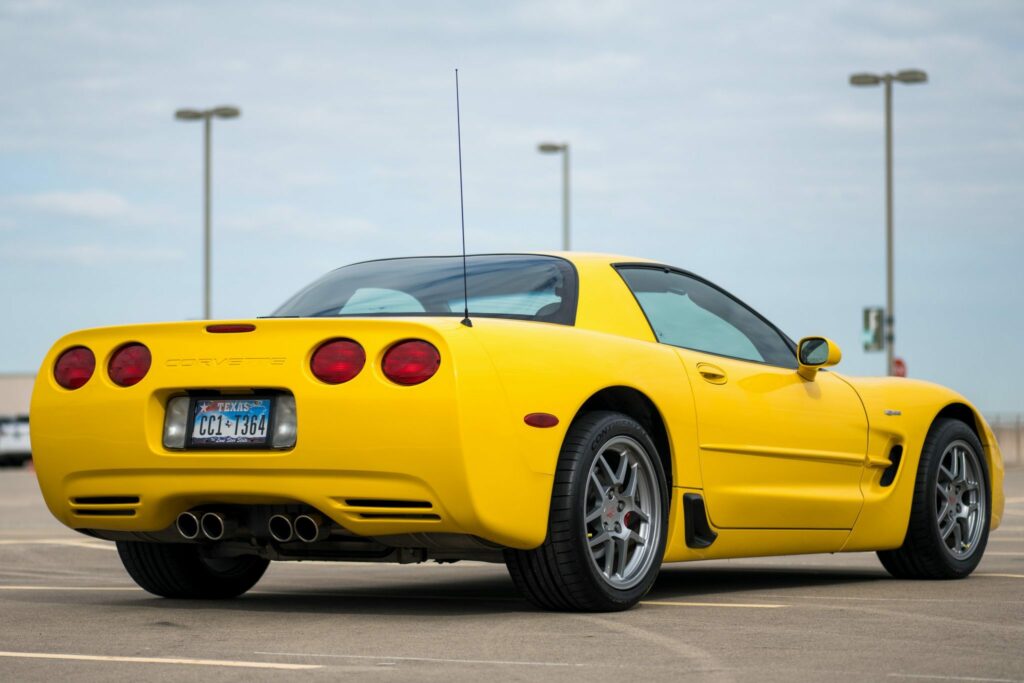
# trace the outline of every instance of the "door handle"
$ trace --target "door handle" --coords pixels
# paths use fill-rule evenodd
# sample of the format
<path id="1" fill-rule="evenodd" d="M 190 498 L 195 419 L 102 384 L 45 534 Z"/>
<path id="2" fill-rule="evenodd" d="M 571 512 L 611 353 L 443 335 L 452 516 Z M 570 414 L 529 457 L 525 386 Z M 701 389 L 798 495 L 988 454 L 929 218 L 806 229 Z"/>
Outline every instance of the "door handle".
<path id="1" fill-rule="evenodd" d="M 727 376 L 724 370 L 717 366 L 707 363 L 698 363 L 696 367 L 698 372 L 704 380 L 710 383 L 719 385 L 727 383 Z"/>

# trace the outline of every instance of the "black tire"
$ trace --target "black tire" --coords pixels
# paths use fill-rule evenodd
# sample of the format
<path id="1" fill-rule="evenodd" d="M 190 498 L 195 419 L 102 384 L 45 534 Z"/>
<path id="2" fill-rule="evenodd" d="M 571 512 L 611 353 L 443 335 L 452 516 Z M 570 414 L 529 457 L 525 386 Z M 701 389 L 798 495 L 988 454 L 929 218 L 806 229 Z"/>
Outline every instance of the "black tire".
<path id="1" fill-rule="evenodd" d="M 599 411 L 582 415 L 570 426 L 561 451 L 554 480 L 546 540 L 540 547 L 530 550 L 506 549 L 505 562 L 515 585 L 528 600 L 539 607 L 550 610 L 599 612 L 625 610 L 635 605 L 650 589 L 656 579 L 663 557 L 667 534 L 668 500 L 666 479 L 656 447 L 642 426 L 630 417 L 616 412 Z M 588 483 L 592 467 L 604 448 L 613 441 L 637 444 L 641 447 L 633 456 L 636 461 L 645 456 L 651 465 L 645 474 L 646 490 L 652 492 L 648 505 L 654 505 L 643 530 L 650 534 L 651 551 L 645 550 L 637 558 L 633 585 L 621 589 L 611 584 L 611 579 L 602 574 L 590 549 L 588 524 L 608 524 L 602 515 L 587 523 Z M 630 519 L 628 511 L 622 519 L 622 525 L 637 524 L 638 516 Z M 639 545 L 634 544 L 632 553 L 638 553 Z M 626 549 L 620 557 L 631 557 Z M 623 484 L 615 495 L 622 495 Z M 622 547 L 630 548 L 627 541 Z M 592 509 L 590 517 L 597 515 Z"/>
<path id="2" fill-rule="evenodd" d="M 195 544 L 134 542 L 118 541 L 116 545 L 122 562 L 129 575 L 143 589 L 155 595 L 167 598 L 188 599 L 224 599 L 236 597 L 251 589 L 260 579 L 269 565 L 269 561 L 257 556 L 244 556 L 228 559 L 208 559 L 203 557 L 201 547 Z"/>
<path id="3" fill-rule="evenodd" d="M 973 430 L 961 421 L 944 418 L 936 421 L 926 438 L 916 476 L 914 493 L 907 532 L 902 546 L 894 550 L 879 551 L 877 555 L 884 568 L 895 578 L 933 580 L 966 578 L 981 561 L 987 543 L 991 518 L 991 502 L 990 479 L 982 445 Z M 941 502 L 936 493 L 939 487 L 940 465 L 948 449 L 959 441 L 974 450 L 981 481 L 977 482 L 983 490 L 974 497 L 984 500 L 984 509 L 978 520 L 982 525 L 977 542 L 972 544 L 965 557 L 957 557 L 942 538 L 936 505 Z"/>

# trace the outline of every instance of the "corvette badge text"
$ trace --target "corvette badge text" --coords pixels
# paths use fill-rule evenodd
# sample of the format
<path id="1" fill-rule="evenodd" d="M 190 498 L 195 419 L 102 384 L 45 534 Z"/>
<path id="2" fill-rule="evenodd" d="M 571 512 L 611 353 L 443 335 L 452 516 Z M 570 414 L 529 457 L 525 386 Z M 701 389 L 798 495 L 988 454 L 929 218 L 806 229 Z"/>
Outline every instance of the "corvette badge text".
<path id="1" fill-rule="evenodd" d="M 276 366 L 283 366 L 286 362 L 286 357 L 236 357 L 208 358 L 170 358 L 165 363 L 166 367 L 231 367 Z"/>

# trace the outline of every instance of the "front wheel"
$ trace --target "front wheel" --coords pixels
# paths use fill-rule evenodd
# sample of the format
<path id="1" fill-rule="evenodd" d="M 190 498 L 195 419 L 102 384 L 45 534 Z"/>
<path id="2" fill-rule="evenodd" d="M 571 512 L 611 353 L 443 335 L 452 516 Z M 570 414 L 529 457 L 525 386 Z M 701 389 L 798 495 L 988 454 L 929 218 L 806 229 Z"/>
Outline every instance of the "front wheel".
<path id="1" fill-rule="evenodd" d="M 258 582 L 269 565 L 268 560 L 255 556 L 244 556 L 223 559 L 205 557 L 200 545 L 179 543 L 155 543 L 118 541 L 116 545 L 123 565 L 133 580 L 143 589 L 160 597 L 186 599 L 223 599 L 236 597 L 246 592 Z"/>
<path id="2" fill-rule="evenodd" d="M 920 579 L 954 579 L 967 577 L 979 564 L 987 544 L 989 530 L 991 498 L 988 472 L 981 444 L 974 432 L 960 420 L 942 419 L 934 425 L 925 442 L 917 474 L 908 529 L 903 545 L 898 549 L 878 552 L 879 559 L 888 572 L 897 578 Z"/>
<path id="3" fill-rule="evenodd" d="M 545 609 L 573 611 L 613 611 L 631 608 L 649 591 L 657 576 L 665 549 L 668 512 L 666 480 L 657 451 L 645 429 L 637 422 L 624 414 L 604 411 L 584 414 L 570 426 L 559 458 L 550 507 L 547 538 L 541 546 L 530 551 L 507 550 L 504 557 L 514 583 L 531 602 Z"/>

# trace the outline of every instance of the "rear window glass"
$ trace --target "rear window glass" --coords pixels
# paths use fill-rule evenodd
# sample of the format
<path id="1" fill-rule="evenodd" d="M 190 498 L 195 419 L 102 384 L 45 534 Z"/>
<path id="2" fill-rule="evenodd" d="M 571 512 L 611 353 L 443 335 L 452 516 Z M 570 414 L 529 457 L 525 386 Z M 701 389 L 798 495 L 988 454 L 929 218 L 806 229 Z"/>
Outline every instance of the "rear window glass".
<path id="1" fill-rule="evenodd" d="M 360 263 L 335 270 L 298 293 L 276 311 L 272 316 L 285 317 L 462 316 L 465 304 L 462 256 L 395 259 Z M 555 257 L 528 255 L 488 255 L 466 257 L 469 310 L 471 316 L 512 318 L 572 325 L 575 319 L 577 292 L 577 279 L 574 267 L 566 260 Z"/>

